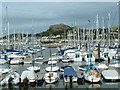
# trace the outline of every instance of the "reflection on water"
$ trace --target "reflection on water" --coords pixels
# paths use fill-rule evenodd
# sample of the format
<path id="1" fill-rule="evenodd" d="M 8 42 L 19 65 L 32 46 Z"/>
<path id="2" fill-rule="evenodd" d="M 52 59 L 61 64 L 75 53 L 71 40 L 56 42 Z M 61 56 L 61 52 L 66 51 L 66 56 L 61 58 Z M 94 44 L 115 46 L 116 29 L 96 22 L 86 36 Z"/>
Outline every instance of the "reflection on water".
<path id="1" fill-rule="evenodd" d="M 64 83 L 63 79 L 60 79 L 57 83 L 53 84 L 46 84 L 45 82 L 37 83 L 35 86 L 25 85 L 21 87 L 22 86 L 1 86 L 0 88 L 18 88 L 22 90 L 23 89 L 28 90 L 38 88 L 49 88 L 49 90 L 52 88 L 64 88 L 66 90 L 70 88 L 94 88 L 98 89 L 103 88 L 118 88 L 120 83 L 120 82 L 118 83 L 113 82 L 111 83 L 106 82 L 102 81 L 101 83 L 97 84 L 92 84 L 85 82 L 84 81 L 80 79 L 77 83 Z M 64 63 L 60 62 L 56 65 L 60 67 L 63 66 L 69 65 L 73 67 L 76 71 L 78 75 L 81 75 L 82 71 L 81 73 L 78 69 L 79 64 L 80 65 L 84 65 L 89 63 L 82 62 L 66 63 Z M 27 69 L 27 67 L 28 67 L 32 65 L 33 64 L 25 64 L 23 65 L 10 65 L 0 66 L 1 68 L 4 67 L 10 67 L 17 71 L 19 74 L 23 73 L 21 72 Z M 45 50 L 44 51 L 43 49 L 42 54 L 45 59 L 48 59 L 50 56 L 50 50 L 48 49 Z M 46 64 L 40 64 L 36 63 L 38 64 L 34 64 L 37 65 L 41 67 L 41 71 L 39 72 L 44 72 L 45 74 L 45 68 L 49 66 Z M 57 51 L 57 49 L 53 48 L 51 49 L 52 53 L 56 53 Z M 41 53 L 40 52 L 34 55 L 36 57 L 40 56 Z M 108 65 L 108 62 L 107 61 L 104 61 L 100 63 L 106 63 L 104 64 Z M 120 71 L 120 70 L 119 70 L 115 68 L 110 67 L 109 69 L 116 69 L 118 71 Z M 110 63 L 114 63 L 115 60 L 111 60 Z M 97 62 L 93 63 L 96 65 L 99 63 Z M 118 62 L 117 60 L 116 62 Z"/>

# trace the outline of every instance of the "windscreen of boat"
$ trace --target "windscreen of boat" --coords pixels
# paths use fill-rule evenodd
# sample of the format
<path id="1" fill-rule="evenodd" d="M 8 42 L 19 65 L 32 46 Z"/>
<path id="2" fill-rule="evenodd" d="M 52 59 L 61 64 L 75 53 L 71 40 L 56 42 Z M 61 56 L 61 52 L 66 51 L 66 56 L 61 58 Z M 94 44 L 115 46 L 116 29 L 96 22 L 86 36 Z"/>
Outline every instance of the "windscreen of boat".
<path id="1" fill-rule="evenodd" d="M 68 53 L 72 54 L 70 53 L 76 53 L 74 52 L 68 52 Z"/>
<path id="2" fill-rule="evenodd" d="M 104 57 L 108 57 L 108 53 L 104 53 Z"/>
<path id="3" fill-rule="evenodd" d="M 92 54 L 87 54 L 87 58 L 92 58 Z"/>
<path id="4" fill-rule="evenodd" d="M 80 56 L 80 54 L 76 54 L 75 57 L 75 58 L 79 58 Z"/>

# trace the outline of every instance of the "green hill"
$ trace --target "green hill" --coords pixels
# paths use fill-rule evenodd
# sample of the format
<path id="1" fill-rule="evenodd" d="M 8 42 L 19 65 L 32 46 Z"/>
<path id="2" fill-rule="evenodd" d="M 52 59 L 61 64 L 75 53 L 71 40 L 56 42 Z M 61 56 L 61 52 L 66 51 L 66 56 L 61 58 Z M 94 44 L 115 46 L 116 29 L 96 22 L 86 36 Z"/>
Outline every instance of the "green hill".
<path id="1" fill-rule="evenodd" d="M 51 25 L 48 30 L 41 33 L 36 34 L 36 36 L 44 36 L 55 35 L 59 35 L 57 34 L 63 35 L 65 31 L 66 33 L 68 30 L 72 30 L 72 27 L 69 26 L 64 24 L 54 24 L 56 25 Z"/>

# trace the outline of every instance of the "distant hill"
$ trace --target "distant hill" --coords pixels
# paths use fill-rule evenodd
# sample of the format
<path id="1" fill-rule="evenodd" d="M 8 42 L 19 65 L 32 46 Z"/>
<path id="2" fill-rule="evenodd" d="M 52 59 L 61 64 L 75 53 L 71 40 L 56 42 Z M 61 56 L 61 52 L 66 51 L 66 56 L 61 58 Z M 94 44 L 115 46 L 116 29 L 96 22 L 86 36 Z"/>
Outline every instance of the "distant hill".
<path id="1" fill-rule="evenodd" d="M 72 33 L 73 31 L 72 32 L 73 28 L 73 27 L 63 24 L 54 24 L 56 25 L 51 25 L 48 30 L 44 31 L 40 33 L 37 33 L 36 35 L 38 38 L 42 36 L 48 36 L 53 35 L 51 36 L 58 35 L 64 35 L 64 31 L 65 33 L 68 32 L 70 30 Z M 117 36 L 118 32 L 118 27 L 116 26 L 117 27 L 112 27 L 111 30 L 111 32 L 116 32 L 114 33 L 117 38 L 118 34 Z M 15 35 L 17 38 L 18 34 L 20 36 L 23 34 L 20 33 Z M 12 35 L 11 33 L 10 38 L 13 38 L 13 34 Z M 29 38 L 31 35 L 33 34 L 29 34 Z M 7 38 L 7 36 L 4 36 L 4 38 Z M 27 34 L 24 34 L 24 38 L 26 35 Z M 75 28 L 77 28 L 76 25 Z M 100 31 L 102 30 L 101 28 Z M 106 32 L 106 29 L 105 30 Z"/>
<path id="2" fill-rule="evenodd" d="M 55 24 L 57 25 L 52 25 L 49 27 L 49 31 L 61 31 L 71 29 L 71 27 L 67 25 L 63 24 Z"/>
<path id="3" fill-rule="evenodd" d="M 37 36 L 43 36 L 56 35 L 61 34 L 59 35 L 65 34 L 63 33 L 69 31 L 67 30 L 72 30 L 73 27 L 67 26 L 69 25 L 61 24 L 54 24 L 56 25 L 51 25 L 48 30 L 41 33 L 38 33 Z"/>
<path id="4" fill-rule="evenodd" d="M 112 27 L 113 32 L 114 31 L 118 30 L 118 29 L 117 25 L 116 27 Z"/>

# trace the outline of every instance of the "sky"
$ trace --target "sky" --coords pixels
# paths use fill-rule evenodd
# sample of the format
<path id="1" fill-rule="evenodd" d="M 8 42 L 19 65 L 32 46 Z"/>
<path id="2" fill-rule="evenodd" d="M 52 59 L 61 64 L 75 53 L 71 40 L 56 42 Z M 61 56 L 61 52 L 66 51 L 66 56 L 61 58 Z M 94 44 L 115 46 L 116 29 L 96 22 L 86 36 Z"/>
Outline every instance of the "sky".
<path id="1" fill-rule="evenodd" d="M 30 33 L 39 33 L 48 29 L 50 25 L 59 24 L 63 23 L 64 24 L 71 26 L 75 24 L 79 27 L 82 28 L 89 28 L 89 25 L 88 20 L 92 21 L 91 22 L 92 27 L 95 28 L 96 15 L 98 14 L 99 18 L 99 26 L 101 27 L 102 16 L 103 17 L 105 18 L 105 27 L 107 27 L 108 17 L 108 13 L 110 13 L 110 21 L 111 27 L 119 25 L 118 24 L 118 7 L 117 2 L 2 2 L 1 4 L 0 2 L 1 7 L 0 8 L 2 16 L 0 19 L 1 20 L 2 18 L 2 29 L 5 36 L 7 33 L 7 31 L 5 31 L 5 27 L 7 27 L 5 23 L 6 19 L 9 21 L 10 31 L 10 33 L 13 33 L 15 30 L 15 33 L 21 33 L 19 32 Z M 8 13 L 6 17 L 6 12 Z M 7 11 L 6 10 L 6 6 L 7 7 Z M 1 37 L 1 33 L 0 35 Z"/>

